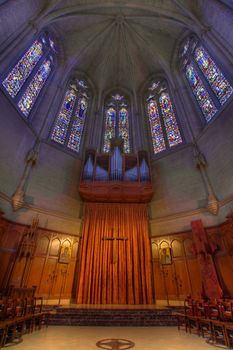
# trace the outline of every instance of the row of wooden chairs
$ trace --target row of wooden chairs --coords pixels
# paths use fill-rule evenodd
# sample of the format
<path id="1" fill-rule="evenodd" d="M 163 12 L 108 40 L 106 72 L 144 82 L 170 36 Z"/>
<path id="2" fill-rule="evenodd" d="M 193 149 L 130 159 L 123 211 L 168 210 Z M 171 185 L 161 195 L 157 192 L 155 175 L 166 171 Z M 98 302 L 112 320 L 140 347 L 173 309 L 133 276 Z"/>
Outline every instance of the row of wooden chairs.
<path id="1" fill-rule="evenodd" d="M 40 329 L 43 324 L 47 324 L 48 313 L 42 311 L 43 303 L 43 298 L 39 297 L 14 298 L 6 296 L 2 296 L 0 300 L 0 347 L 4 347 L 8 343 L 16 343 L 21 341 L 22 335 L 26 333 L 30 333 L 37 329 Z"/>
<path id="2" fill-rule="evenodd" d="M 233 301 L 231 300 L 226 301 L 222 300 L 214 301 L 209 301 L 193 300 L 189 299 L 185 301 L 184 308 L 184 312 L 180 313 L 174 313 L 177 320 L 178 329 L 180 330 L 183 325 L 186 332 L 190 333 L 194 332 L 200 336 L 207 337 L 209 342 L 214 343 L 221 343 L 228 347 L 233 347 Z"/>

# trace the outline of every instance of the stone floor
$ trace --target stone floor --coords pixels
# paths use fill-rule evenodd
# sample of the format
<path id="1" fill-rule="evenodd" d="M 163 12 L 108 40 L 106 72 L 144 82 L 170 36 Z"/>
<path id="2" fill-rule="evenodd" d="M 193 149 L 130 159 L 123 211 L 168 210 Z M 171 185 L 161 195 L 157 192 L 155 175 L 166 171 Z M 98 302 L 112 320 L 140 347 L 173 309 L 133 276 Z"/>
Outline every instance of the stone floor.
<path id="1" fill-rule="evenodd" d="M 49 326 L 48 329 L 44 328 L 29 335 L 23 335 L 23 341 L 15 346 L 7 346 L 7 348 L 18 350 L 93 350 L 98 349 L 96 343 L 105 339 L 123 339 L 120 345 L 107 345 L 107 341 L 104 342 L 103 349 L 122 350 L 131 348 L 137 350 L 202 350 L 209 350 L 214 347 L 206 342 L 206 340 L 193 334 L 187 334 L 183 331 L 178 331 L 176 327 L 133 327 L 120 327 L 116 328 L 110 327 L 83 327 Z M 124 340 L 132 341 L 135 345 L 134 347 L 129 347 Z"/>

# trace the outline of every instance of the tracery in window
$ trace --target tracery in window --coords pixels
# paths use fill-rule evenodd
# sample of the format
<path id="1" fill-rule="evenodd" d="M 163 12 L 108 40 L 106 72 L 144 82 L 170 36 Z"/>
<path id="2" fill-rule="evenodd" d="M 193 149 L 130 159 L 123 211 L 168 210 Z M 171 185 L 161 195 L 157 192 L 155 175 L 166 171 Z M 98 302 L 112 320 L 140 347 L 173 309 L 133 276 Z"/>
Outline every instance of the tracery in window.
<path id="1" fill-rule="evenodd" d="M 37 72 L 31 81 L 26 90 L 19 101 L 18 105 L 20 109 L 27 118 L 37 98 L 47 79 L 51 71 L 51 68 L 52 64 L 51 59 L 46 59 L 42 64 Z"/>
<path id="2" fill-rule="evenodd" d="M 65 146 L 73 151 L 78 152 L 80 151 L 81 142 L 82 140 L 86 117 L 89 105 L 89 90 L 88 86 L 84 80 L 74 79 L 69 85 L 67 90 L 61 107 L 54 124 L 51 136 L 51 140 Z"/>
<path id="3" fill-rule="evenodd" d="M 219 100 L 221 104 L 224 104 L 229 97 L 230 97 L 233 92 L 233 88 L 224 76 L 223 74 L 214 62 L 207 52 L 202 46 L 197 46 L 194 52 L 194 57 L 198 65 L 204 74 L 212 89 Z"/>
<path id="4" fill-rule="evenodd" d="M 195 37 L 189 37 L 185 39 L 180 51 L 181 63 L 186 79 L 187 79 L 198 104 L 205 118 L 206 122 L 210 121 L 221 107 L 233 94 L 233 88 L 231 84 L 203 46 Z"/>
<path id="5" fill-rule="evenodd" d="M 40 93 L 54 66 L 55 51 L 55 43 L 47 32 L 40 35 L 38 39 L 36 39 L 30 47 L 18 61 L 3 80 L 2 85 L 5 91 L 8 93 L 24 116 L 24 117 L 28 118 L 29 114 L 33 107 Z"/>
<path id="6" fill-rule="evenodd" d="M 182 143 L 183 142 L 182 138 L 177 121 L 172 101 L 166 85 L 166 81 L 155 81 L 150 84 L 147 90 L 146 97 L 146 107 L 147 115 L 149 120 L 152 142 L 154 154 L 156 154 Z"/>
<path id="7" fill-rule="evenodd" d="M 203 84 L 202 81 L 196 71 L 192 64 L 190 64 L 185 67 L 185 70 L 186 76 L 198 103 L 207 122 L 211 120 L 214 115 L 216 114 L 217 110 L 212 99 L 211 99 L 209 94 Z"/>
<path id="8" fill-rule="evenodd" d="M 105 106 L 104 137 L 104 141 L 103 152 L 110 152 L 111 139 L 115 137 L 119 137 L 124 140 L 124 144 L 123 148 L 125 153 L 130 153 L 130 145 L 129 122 L 129 106 L 127 98 L 119 93 L 115 93 L 114 95 L 110 95 L 106 100 Z"/>
<path id="9" fill-rule="evenodd" d="M 9 73 L 7 77 L 4 80 L 2 84 L 11 96 L 11 97 L 15 97 L 22 87 L 24 83 L 31 73 L 33 69 L 43 55 L 43 45 L 41 41 L 36 40 L 26 53 L 23 56 L 15 66 Z"/>

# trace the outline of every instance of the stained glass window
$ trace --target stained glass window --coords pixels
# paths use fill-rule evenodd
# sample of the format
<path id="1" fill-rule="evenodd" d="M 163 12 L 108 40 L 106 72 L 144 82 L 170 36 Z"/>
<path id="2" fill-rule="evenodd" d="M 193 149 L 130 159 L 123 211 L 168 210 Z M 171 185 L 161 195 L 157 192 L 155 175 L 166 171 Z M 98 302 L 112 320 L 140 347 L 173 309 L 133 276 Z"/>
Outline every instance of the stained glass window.
<path id="1" fill-rule="evenodd" d="M 198 65 L 204 74 L 210 85 L 215 94 L 219 100 L 221 104 L 224 104 L 229 97 L 231 96 L 233 92 L 233 88 L 220 70 L 206 51 L 202 46 L 198 46 L 195 50 L 194 53 L 194 57 Z"/>
<path id="2" fill-rule="evenodd" d="M 191 87 L 195 97 L 198 103 L 207 122 L 209 122 L 216 113 L 217 109 L 214 104 L 213 100 L 211 99 L 209 94 L 203 84 L 199 76 L 191 63 L 185 67 L 186 76 Z"/>
<path id="3" fill-rule="evenodd" d="M 61 144 L 64 144 L 66 140 L 66 137 L 71 118 L 76 98 L 76 94 L 74 90 L 72 89 L 68 89 L 65 96 L 63 103 L 57 118 L 52 134 L 51 139 Z"/>
<path id="4" fill-rule="evenodd" d="M 55 50 L 55 43 L 46 32 L 35 41 L 14 66 L 3 80 L 2 85 L 4 89 L 10 96 L 24 117 L 28 118 L 29 115 L 42 89 L 52 70 L 54 63 L 53 65 Z"/>
<path id="5" fill-rule="evenodd" d="M 42 56 L 43 54 L 43 46 L 41 42 L 41 41 L 36 40 L 30 48 L 19 61 L 4 80 L 2 84 L 11 96 L 11 97 L 15 97 L 22 87 L 24 83 L 31 73 L 33 69 L 36 65 Z"/>
<path id="6" fill-rule="evenodd" d="M 164 123 L 166 131 L 167 139 L 170 147 L 176 146 L 177 144 L 182 143 L 182 140 L 178 125 L 176 119 L 174 111 L 170 97 L 168 93 L 163 91 L 159 98 L 160 105 L 162 113 Z"/>
<path id="7" fill-rule="evenodd" d="M 160 119 L 158 110 L 157 103 L 154 99 L 151 99 L 148 104 L 148 106 L 147 106 L 151 132 L 153 148 L 155 154 L 160 152 L 166 149 L 165 142 L 163 134 L 162 127 Z"/>
<path id="8" fill-rule="evenodd" d="M 124 141 L 124 147 L 125 153 L 129 153 L 130 152 L 129 135 L 129 125 L 128 110 L 124 107 L 120 109 L 119 114 L 119 135 Z"/>
<path id="9" fill-rule="evenodd" d="M 36 99 L 44 85 L 51 71 L 51 61 L 47 59 L 42 63 L 38 71 L 35 75 L 24 93 L 18 103 L 18 105 L 23 114 L 24 114 L 27 118 L 29 114 L 36 100 Z"/>
<path id="10" fill-rule="evenodd" d="M 75 152 L 79 152 L 84 129 L 86 116 L 89 104 L 88 87 L 84 80 L 76 80 L 71 83 L 67 91 L 54 125 L 51 136 L 51 140 L 65 146 Z"/>
<path id="11" fill-rule="evenodd" d="M 79 151 L 81 139 L 83 131 L 86 114 L 88 105 L 88 102 L 86 97 L 82 96 L 79 100 L 77 109 L 75 113 L 75 117 L 73 123 L 68 143 L 68 147 L 73 150 L 77 152 Z"/>
<path id="12" fill-rule="evenodd" d="M 110 150 L 110 143 L 112 138 L 115 137 L 116 121 L 116 110 L 112 107 L 111 107 L 107 109 L 105 113 L 105 126 L 104 145 L 104 152 L 109 152 Z"/>
<path id="13" fill-rule="evenodd" d="M 159 81 L 155 82 L 152 82 L 149 87 L 146 96 L 147 114 L 149 121 L 154 155 L 167 149 L 177 145 L 183 142 L 177 121 L 173 105 L 169 94 L 167 90 L 166 83 L 163 81 Z"/>
<path id="14" fill-rule="evenodd" d="M 130 147 L 129 124 L 129 115 L 128 102 L 124 96 L 118 93 L 115 94 L 108 97 L 106 101 L 105 114 L 104 142 L 103 151 L 108 152 L 110 151 L 111 139 L 115 137 L 119 137 L 123 139 L 124 143 L 123 147 L 125 153 L 130 153 Z"/>
<path id="15" fill-rule="evenodd" d="M 198 39 L 192 37 L 185 40 L 179 55 L 182 57 L 182 64 L 186 77 L 199 106 L 205 118 L 206 122 L 209 122 L 214 116 L 225 102 L 233 95 L 233 88 L 220 69 L 203 46 L 199 43 Z"/>

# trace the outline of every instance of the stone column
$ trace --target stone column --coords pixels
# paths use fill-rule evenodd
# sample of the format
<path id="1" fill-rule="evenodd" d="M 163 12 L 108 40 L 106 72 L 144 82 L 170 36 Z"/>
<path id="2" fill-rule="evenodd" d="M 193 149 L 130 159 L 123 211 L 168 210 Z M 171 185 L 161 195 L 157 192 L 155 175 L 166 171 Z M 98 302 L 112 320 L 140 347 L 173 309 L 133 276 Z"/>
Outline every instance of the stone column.
<path id="1" fill-rule="evenodd" d="M 37 140 L 34 145 L 33 147 L 29 152 L 25 160 L 25 166 L 24 171 L 18 186 L 13 196 L 12 197 L 12 201 L 11 203 L 14 211 L 15 211 L 23 207 L 25 203 L 25 195 L 28 183 L 32 168 L 36 165 L 39 153 L 40 140 Z"/>
<path id="2" fill-rule="evenodd" d="M 207 208 L 210 213 L 214 215 L 217 215 L 219 210 L 219 203 L 217 198 L 215 194 L 207 172 L 207 162 L 204 156 L 200 151 L 197 144 L 194 142 L 193 146 L 194 148 L 194 156 L 196 160 L 196 165 L 198 169 L 200 172 L 202 180 L 207 192 Z"/>

